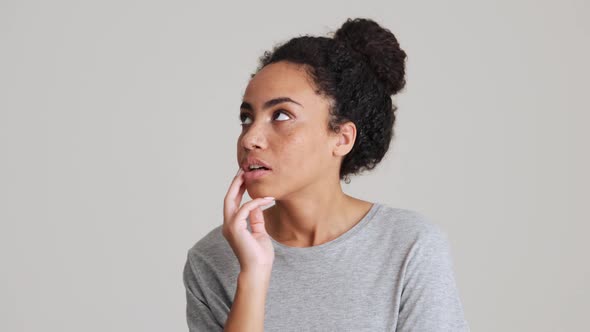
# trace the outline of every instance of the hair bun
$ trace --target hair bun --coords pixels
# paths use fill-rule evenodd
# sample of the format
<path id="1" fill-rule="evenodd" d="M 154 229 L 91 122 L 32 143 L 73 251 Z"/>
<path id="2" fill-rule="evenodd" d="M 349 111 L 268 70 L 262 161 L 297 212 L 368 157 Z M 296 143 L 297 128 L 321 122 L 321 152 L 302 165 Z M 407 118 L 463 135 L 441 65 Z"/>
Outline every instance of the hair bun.
<path id="1" fill-rule="evenodd" d="M 394 94 L 400 91 L 405 85 L 405 65 L 406 53 L 401 49 L 397 40 L 393 33 L 387 29 L 383 28 L 373 20 L 361 18 L 351 19 L 349 18 L 335 33 L 333 37 L 335 41 L 345 44 L 351 50 L 363 56 L 376 75 L 379 81 L 383 83 L 386 89 L 390 94 Z"/>

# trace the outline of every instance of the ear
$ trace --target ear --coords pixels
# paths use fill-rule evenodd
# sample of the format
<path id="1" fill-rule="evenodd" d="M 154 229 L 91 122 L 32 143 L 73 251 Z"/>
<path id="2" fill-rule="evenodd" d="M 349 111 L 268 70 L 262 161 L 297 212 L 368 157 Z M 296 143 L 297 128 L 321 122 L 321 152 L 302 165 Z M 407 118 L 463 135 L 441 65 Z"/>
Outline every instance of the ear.
<path id="1" fill-rule="evenodd" d="M 343 156 L 347 154 L 352 150 L 356 137 L 356 127 L 354 123 L 349 121 L 339 125 L 341 131 L 335 135 L 336 143 L 333 149 L 333 154 L 336 156 Z"/>

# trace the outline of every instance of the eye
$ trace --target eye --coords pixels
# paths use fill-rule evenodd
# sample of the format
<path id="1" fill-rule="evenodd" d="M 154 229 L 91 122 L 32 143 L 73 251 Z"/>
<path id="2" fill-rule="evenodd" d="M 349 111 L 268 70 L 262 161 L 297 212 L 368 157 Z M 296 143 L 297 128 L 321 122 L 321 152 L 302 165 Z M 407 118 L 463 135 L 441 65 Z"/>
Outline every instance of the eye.
<path id="1" fill-rule="evenodd" d="M 240 118 L 241 124 L 242 126 L 247 124 L 248 123 L 244 123 L 245 118 L 249 118 L 250 116 L 246 113 L 242 113 L 240 114 Z"/>
<path id="2" fill-rule="evenodd" d="M 282 114 L 285 115 L 287 115 L 286 119 L 280 120 L 281 121 L 285 121 L 291 119 L 290 115 L 285 111 L 283 110 L 279 110 L 273 114 L 273 118 L 279 118 L 275 116 Z M 240 119 L 242 127 L 243 126 L 251 124 L 243 122 L 248 118 L 250 118 L 249 114 L 244 112 L 240 114 Z"/>
<path id="3" fill-rule="evenodd" d="M 287 115 L 289 114 L 284 111 L 284 110 L 280 110 L 276 112 L 273 114 L 273 116 L 279 114 L 283 114 Z M 288 116 L 286 120 L 290 119 L 290 116 Z"/>

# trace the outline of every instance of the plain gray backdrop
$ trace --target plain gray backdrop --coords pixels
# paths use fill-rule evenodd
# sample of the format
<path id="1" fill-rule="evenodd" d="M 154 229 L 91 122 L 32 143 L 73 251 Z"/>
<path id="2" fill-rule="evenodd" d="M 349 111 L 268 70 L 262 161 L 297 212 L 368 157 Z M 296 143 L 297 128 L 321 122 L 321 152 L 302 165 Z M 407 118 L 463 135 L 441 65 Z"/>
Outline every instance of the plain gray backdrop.
<path id="1" fill-rule="evenodd" d="M 419 211 L 444 228 L 451 240 L 457 283 L 472 331 L 580 331 L 586 328 L 590 303 L 589 230 L 589 99 L 590 19 L 588 1 L 344 1 L 236 2 L 165 1 L 0 1 L 0 168 L 1 222 L 0 331 L 187 331 L 182 270 L 188 248 L 222 221 L 223 198 L 237 169 L 236 140 L 240 132 L 238 115 L 242 94 L 261 54 L 278 43 L 302 34 L 323 35 L 335 30 L 349 17 L 370 17 L 394 33 L 407 54 L 407 88 L 393 98 L 398 108 L 394 140 L 384 160 L 375 170 L 354 178 L 343 190 L 355 197 Z"/>

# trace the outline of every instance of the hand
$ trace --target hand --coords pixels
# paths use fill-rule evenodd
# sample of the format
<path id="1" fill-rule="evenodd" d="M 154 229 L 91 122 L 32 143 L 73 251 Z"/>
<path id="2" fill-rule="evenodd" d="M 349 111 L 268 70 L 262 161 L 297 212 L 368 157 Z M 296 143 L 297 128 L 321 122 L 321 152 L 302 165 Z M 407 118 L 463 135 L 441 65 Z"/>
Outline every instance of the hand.
<path id="1" fill-rule="evenodd" d="M 257 198 L 245 203 L 240 208 L 239 206 L 246 188 L 243 176 L 244 171 L 240 168 L 233 180 L 224 199 L 224 223 L 222 229 L 222 233 L 230 245 L 240 264 L 241 269 L 241 273 L 253 274 L 253 275 L 261 273 L 270 275 L 274 258 L 274 248 L 270 237 L 266 231 L 265 222 L 261 208 L 261 206 L 267 205 L 275 199 Z M 251 234 L 247 227 L 247 217 L 250 216 Z"/>

